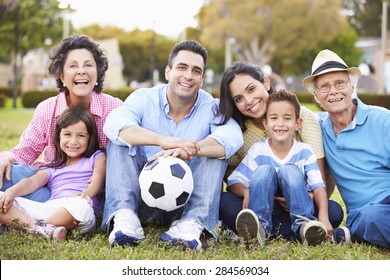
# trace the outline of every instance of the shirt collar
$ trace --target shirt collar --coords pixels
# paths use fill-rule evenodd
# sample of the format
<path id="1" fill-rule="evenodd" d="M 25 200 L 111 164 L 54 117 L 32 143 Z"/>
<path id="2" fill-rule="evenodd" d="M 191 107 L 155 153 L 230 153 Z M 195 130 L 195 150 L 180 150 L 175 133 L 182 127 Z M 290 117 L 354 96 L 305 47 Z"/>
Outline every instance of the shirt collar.
<path id="1" fill-rule="evenodd" d="M 357 106 L 357 110 L 354 119 L 354 123 L 355 121 L 356 125 L 362 125 L 365 123 L 369 113 L 369 106 L 361 102 L 358 98 L 355 98 L 351 101 L 355 103 Z"/>
<path id="2" fill-rule="evenodd" d="M 160 87 L 159 91 L 160 99 L 162 102 L 163 111 L 164 111 L 167 116 L 169 112 L 169 104 L 167 98 L 167 94 L 168 84 L 163 85 L 165 86 Z M 196 101 L 189 114 L 190 115 L 192 114 L 193 110 L 197 107 L 200 102 L 201 94 L 202 89 L 199 89 L 198 94 Z"/>
<path id="3" fill-rule="evenodd" d="M 90 111 L 92 114 L 97 116 L 102 117 L 103 113 L 103 110 L 100 97 L 100 94 L 96 93 L 97 92 L 92 92 L 91 96 Z M 58 95 L 58 100 L 57 105 L 55 109 L 55 117 L 59 117 L 63 111 L 69 107 L 66 100 L 66 93 L 61 91 Z"/>

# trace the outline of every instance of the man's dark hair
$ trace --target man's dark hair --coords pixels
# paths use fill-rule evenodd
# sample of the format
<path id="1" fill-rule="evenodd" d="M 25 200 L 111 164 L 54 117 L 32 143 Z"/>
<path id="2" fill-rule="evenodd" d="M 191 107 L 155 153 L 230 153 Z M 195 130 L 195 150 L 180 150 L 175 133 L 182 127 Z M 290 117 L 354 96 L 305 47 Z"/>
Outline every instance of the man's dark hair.
<path id="1" fill-rule="evenodd" d="M 171 69 L 172 69 L 173 65 L 173 61 L 180 51 L 184 50 L 192 52 L 201 55 L 203 59 L 204 63 L 204 68 L 206 68 L 208 57 L 208 53 L 206 49 L 199 43 L 196 41 L 192 40 L 188 40 L 179 43 L 175 45 L 172 49 L 168 60 L 168 64 Z"/>

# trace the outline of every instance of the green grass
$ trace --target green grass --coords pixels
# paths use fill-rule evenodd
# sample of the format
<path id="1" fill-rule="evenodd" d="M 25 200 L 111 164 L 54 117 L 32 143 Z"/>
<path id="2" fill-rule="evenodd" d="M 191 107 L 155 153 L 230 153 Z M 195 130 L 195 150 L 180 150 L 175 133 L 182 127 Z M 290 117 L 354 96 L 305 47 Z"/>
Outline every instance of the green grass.
<path id="1" fill-rule="evenodd" d="M 8 233 L 0 233 L 0 260 L 132 260 L 241 260 L 362 260 L 390 260 L 390 250 L 362 244 L 342 245 L 325 244 L 314 247 L 308 247 L 295 242 L 288 242 L 280 239 L 274 240 L 262 248 L 256 243 L 251 244 L 247 247 L 243 242 L 235 243 L 222 239 L 217 243 L 210 239 L 208 241 L 208 249 L 199 251 L 191 250 L 184 250 L 180 247 L 172 247 L 159 242 L 159 234 L 167 230 L 167 227 L 155 226 L 144 227 L 147 239 L 135 247 L 117 247 L 111 248 L 108 243 L 108 238 L 106 234 L 102 233 L 98 227 L 94 233 L 86 236 L 79 236 L 74 230 L 70 233 L 67 240 L 61 243 L 47 241 L 42 237 L 11 229 Z M 0 109 L 0 151 L 8 150 L 17 144 L 21 133 L 26 127 L 33 114 L 33 110 L 17 109 Z M 336 192 L 332 198 L 342 203 L 340 195 Z"/>

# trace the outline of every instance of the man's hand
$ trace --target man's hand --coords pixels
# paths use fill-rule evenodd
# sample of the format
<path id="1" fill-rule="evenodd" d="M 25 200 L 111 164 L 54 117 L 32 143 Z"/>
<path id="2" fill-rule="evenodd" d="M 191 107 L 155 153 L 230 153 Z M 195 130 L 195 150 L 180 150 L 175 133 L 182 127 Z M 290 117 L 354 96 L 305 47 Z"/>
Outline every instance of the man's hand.
<path id="1" fill-rule="evenodd" d="M 172 137 L 160 136 L 158 141 L 158 145 L 163 149 L 167 151 L 169 151 L 170 155 L 174 156 L 172 154 L 175 153 L 177 158 L 178 157 L 182 159 L 185 160 L 185 158 L 189 159 L 198 154 L 200 150 L 199 144 L 195 141 L 192 141 L 187 139 Z M 175 151 L 178 149 L 182 149 L 182 151 Z M 171 151 L 169 150 L 174 150 L 173 152 Z M 186 155 L 183 154 L 184 151 Z M 180 157 L 183 156 L 184 158 Z"/>
<path id="2" fill-rule="evenodd" d="M 180 148 L 172 148 L 174 149 L 170 149 L 162 151 L 153 156 L 152 158 L 156 158 L 161 156 L 166 157 L 170 156 L 179 158 L 183 160 L 189 160 L 193 158 L 193 156 L 192 154 L 188 154 L 184 149 Z M 150 160 L 149 158 L 148 160 Z"/>

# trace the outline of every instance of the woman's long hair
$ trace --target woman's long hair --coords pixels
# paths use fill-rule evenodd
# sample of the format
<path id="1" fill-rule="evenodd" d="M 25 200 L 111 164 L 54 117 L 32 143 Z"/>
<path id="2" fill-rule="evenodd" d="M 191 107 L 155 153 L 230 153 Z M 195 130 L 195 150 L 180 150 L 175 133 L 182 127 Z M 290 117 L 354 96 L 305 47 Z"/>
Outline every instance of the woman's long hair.
<path id="1" fill-rule="evenodd" d="M 245 124 L 246 120 L 251 117 L 246 116 L 239 111 L 233 101 L 229 87 L 232 81 L 239 75 L 248 75 L 255 79 L 264 84 L 265 79 L 265 75 L 259 66 L 254 64 L 240 61 L 234 63 L 229 67 L 226 70 L 223 75 L 220 85 L 220 96 L 219 113 L 222 117 L 221 124 L 225 124 L 232 117 L 239 125 L 242 131 L 245 132 L 247 128 Z M 268 91 L 269 94 L 273 92 L 272 87 Z"/>

